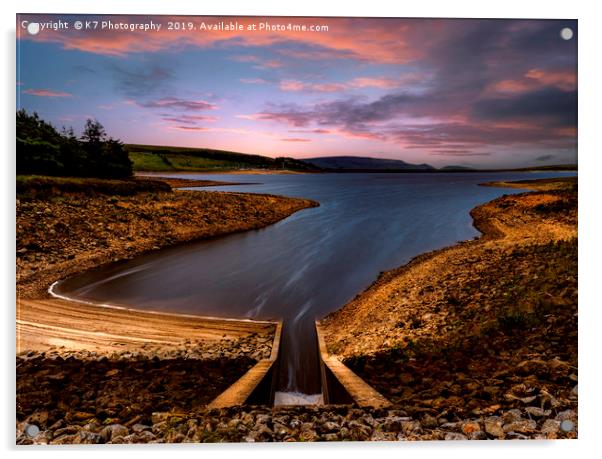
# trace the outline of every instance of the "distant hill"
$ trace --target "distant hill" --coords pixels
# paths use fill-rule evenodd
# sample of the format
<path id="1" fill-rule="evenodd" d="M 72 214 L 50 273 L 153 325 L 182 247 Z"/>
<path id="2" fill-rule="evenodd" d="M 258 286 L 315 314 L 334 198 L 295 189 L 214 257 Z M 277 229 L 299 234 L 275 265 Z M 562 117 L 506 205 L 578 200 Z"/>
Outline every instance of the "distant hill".
<path id="1" fill-rule="evenodd" d="M 439 169 L 439 170 L 444 171 L 472 171 L 477 170 L 471 167 L 455 165 L 448 165 L 450 166 L 445 166 Z"/>
<path id="2" fill-rule="evenodd" d="M 433 166 L 426 164 L 411 164 L 401 160 L 375 158 L 367 157 L 343 156 L 333 156 L 331 157 L 320 157 L 304 159 L 304 161 L 320 168 L 332 170 L 390 170 L 394 171 L 409 170 L 436 170 Z"/>
<path id="3" fill-rule="evenodd" d="M 287 157 L 270 158 L 266 156 L 203 148 L 197 148 L 126 144 L 125 148 L 133 165 L 135 171 L 210 171 L 252 169 L 281 169 L 312 172 L 319 171 L 318 167 L 303 161 Z"/>

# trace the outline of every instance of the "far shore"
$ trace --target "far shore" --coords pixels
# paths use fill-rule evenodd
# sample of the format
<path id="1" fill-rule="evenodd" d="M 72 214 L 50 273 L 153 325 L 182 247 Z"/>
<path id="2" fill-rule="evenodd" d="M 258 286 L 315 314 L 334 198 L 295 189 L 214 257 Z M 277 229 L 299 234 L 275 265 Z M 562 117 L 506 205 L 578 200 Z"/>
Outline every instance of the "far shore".
<path id="1" fill-rule="evenodd" d="M 322 173 L 321 171 L 314 171 L 310 172 L 306 171 L 300 171 L 285 169 L 263 169 L 259 168 L 257 169 L 242 169 L 206 170 L 188 171 L 176 170 L 154 171 L 145 171 L 139 170 L 134 172 L 136 176 L 150 176 L 157 175 L 159 176 L 167 174 L 184 175 L 276 175 L 280 174 L 293 175 L 300 175 Z"/>

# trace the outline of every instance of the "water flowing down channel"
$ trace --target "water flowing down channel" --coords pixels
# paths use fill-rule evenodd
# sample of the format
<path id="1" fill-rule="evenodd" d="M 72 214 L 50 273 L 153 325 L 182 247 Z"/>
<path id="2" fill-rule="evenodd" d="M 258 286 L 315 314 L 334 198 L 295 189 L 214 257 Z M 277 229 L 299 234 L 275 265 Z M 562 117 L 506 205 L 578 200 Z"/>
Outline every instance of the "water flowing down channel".
<path id="1" fill-rule="evenodd" d="M 304 394 L 319 394 L 321 390 L 314 321 L 339 308 L 372 283 L 380 272 L 399 266 L 418 254 L 478 236 L 468 212 L 474 207 L 503 194 L 517 193 L 521 190 L 481 187 L 477 184 L 488 181 L 544 178 L 575 174 L 554 172 L 504 173 L 309 174 L 305 175 L 186 175 L 186 177 L 235 182 L 261 182 L 260 184 L 207 188 L 208 191 L 227 191 L 275 194 L 313 199 L 320 203 L 320 207 L 303 210 L 269 227 L 216 239 L 176 246 L 93 270 L 70 279 L 58 285 L 57 292 L 74 298 L 144 309 L 237 318 L 282 319 L 284 324 L 282 341 L 279 390 Z"/>

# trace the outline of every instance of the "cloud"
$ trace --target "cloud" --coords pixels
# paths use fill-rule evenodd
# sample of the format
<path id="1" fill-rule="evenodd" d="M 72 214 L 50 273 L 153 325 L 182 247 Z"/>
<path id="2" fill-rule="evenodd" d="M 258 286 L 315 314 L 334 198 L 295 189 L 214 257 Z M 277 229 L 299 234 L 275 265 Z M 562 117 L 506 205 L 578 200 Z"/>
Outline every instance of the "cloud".
<path id="1" fill-rule="evenodd" d="M 265 84 L 269 83 L 268 81 L 262 78 L 240 78 L 239 81 L 246 84 Z"/>
<path id="2" fill-rule="evenodd" d="M 321 134 L 328 134 L 332 132 L 330 130 L 322 129 L 291 129 L 287 132 L 294 133 L 300 133 Z"/>
<path id="3" fill-rule="evenodd" d="M 438 156 L 461 157 L 486 156 L 491 156 L 492 153 L 488 152 L 473 152 L 466 150 L 439 150 L 437 151 L 430 152 L 430 155 Z"/>
<path id="4" fill-rule="evenodd" d="M 173 78 L 173 69 L 157 63 L 146 63 L 142 66 L 134 68 L 128 68 L 123 65 L 113 65 L 111 68 L 115 83 L 117 89 L 127 97 L 136 99 L 147 97 L 169 90 L 169 83 Z"/>
<path id="5" fill-rule="evenodd" d="M 177 126 L 169 126 L 170 129 L 181 131 L 190 132 L 196 132 L 207 131 L 208 129 L 204 127 L 196 126 L 191 126 L 179 125 Z"/>
<path id="6" fill-rule="evenodd" d="M 180 116 L 162 115 L 165 116 L 162 118 L 164 121 L 185 124 L 196 124 L 200 121 L 209 122 L 213 122 L 218 120 L 218 117 L 201 115 L 178 115 Z"/>
<path id="7" fill-rule="evenodd" d="M 72 97 L 72 94 L 67 92 L 48 90 L 50 89 L 27 89 L 22 91 L 25 94 L 41 97 L 50 97 L 54 98 L 61 97 Z"/>
<path id="8" fill-rule="evenodd" d="M 288 91 L 325 92 L 338 92 L 351 89 L 366 88 L 393 88 L 399 86 L 400 82 L 390 78 L 377 78 L 359 77 L 346 82 L 316 83 L 304 82 L 292 79 L 282 80 L 279 85 L 280 89 L 284 91 Z"/>
<path id="9" fill-rule="evenodd" d="M 544 86 L 554 87 L 560 90 L 567 91 L 572 91 L 576 89 L 577 85 L 577 76 L 575 71 L 567 69 L 559 70 L 544 70 L 536 68 L 530 70 L 518 79 L 509 79 L 493 82 L 491 86 L 492 92 L 503 93 L 517 93 L 531 91 L 535 90 Z"/>
<path id="10" fill-rule="evenodd" d="M 290 142 L 308 142 L 312 141 L 310 139 L 302 138 L 282 138 L 281 141 Z"/>
<path id="11" fill-rule="evenodd" d="M 217 106 L 208 102 L 200 100 L 187 100 L 174 97 L 167 97 L 156 100 L 148 101 L 144 102 L 134 101 L 134 103 L 140 106 L 148 108 L 175 109 L 189 111 L 197 111 L 217 109 Z"/>
<path id="12" fill-rule="evenodd" d="M 223 31 L 211 33 L 174 33 L 165 28 L 153 32 L 133 31 L 126 33 L 114 30 L 64 31 L 45 30 L 42 35 L 19 34 L 19 39 L 59 43 L 65 49 L 121 57 L 134 53 L 146 53 L 170 50 L 182 50 L 188 48 L 237 47 L 254 48 L 259 47 L 280 46 L 286 58 L 313 59 L 347 58 L 370 62 L 403 63 L 418 55 L 420 51 L 405 39 L 421 26 L 415 20 L 356 18 L 280 18 L 270 18 L 271 23 L 285 24 L 292 23 L 309 26 L 319 22 L 329 26 L 329 31 L 324 33 L 310 32 L 281 31 L 254 33 L 244 31 Z M 135 23 L 140 21 L 137 16 L 120 15 L 87 17 L 99 21 L 110 19 L 114 22 Z M 231 17 L 196 17 L 195 21 L 215 24 L 232 21 Z M 48 22 L 53 16 L 44 15 L 22 15 L 22 19 L 38 22 Z M 259 18 L 239 17 L 235 20 L 244 26 L 257 23 Z M 258 64 L 270 68 L 283 65 L 282 61 L 272 60 Z M 169 20 L 187 22 L 191 18 L 172 16 Z M 159 17 L 147 16 L 148 20 L 161 21 Z M 424 27 L 431 29 L 436 25 L 424 23 Z"/>
<path id="13" fill-rule="evenodd" d="M 563 91 L 554 87 L 545 87 L 538 90 L 520 93 L 513 97 L 502 97 L 482 99 L 475 103 L 472 109 L 475 117 L 491 120 L 502 120 L 507 119 L 518 120 L 522 119 L 541 120 L 545 119 L 550 124 L 564 126 L 571 126 L 576 125 L 577 117 L 577 91 Z"/>
<path id="14" fill-rule="evenodd" d="M 554 158 L 555 156 L 556 155 L 549 154 L 545 154 L 543 155 L 538 156 L 535 158 L 533 158 L 537 161 L 542 162 L 547 161 Z"/>

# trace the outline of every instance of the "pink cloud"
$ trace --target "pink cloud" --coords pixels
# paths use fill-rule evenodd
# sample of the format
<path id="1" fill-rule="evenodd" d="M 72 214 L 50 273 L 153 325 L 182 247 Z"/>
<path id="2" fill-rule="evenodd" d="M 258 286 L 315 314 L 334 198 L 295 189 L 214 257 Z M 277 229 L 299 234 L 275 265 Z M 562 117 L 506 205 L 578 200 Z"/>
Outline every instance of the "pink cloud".
<path id="1" fill-rule="evenodd" d="M 307 83 L 297 80 L 282 80 L 279 86 L 281 90 L 288 91 L 327 92 L 339 92 L 349 89 L 375 87 L 374 88 L 388 89 L 400 86 L 400 83 L 394 79 L 388 78 L 377 78 L 362 77 L 341 83 Z"/>
<path id="2" fill-rule="evenodd" d="M 209 48 L 217 44 L 253 47 L 264 47 L 278 43 L 295 42 L 309 46 L 308 50 L 294 50 L 286 51 L 287 58 L 294 57 L 295 53 L 319 54 L 319 59 L 346 57 L 365 61 L 387 63 L 405 63 L 421 55 L 421 51 L 404 38 L 417 34 L 422 35 L 429 32 L 421 29 L 436 27 L 435 23 L 414 24 L 411 20 L 359 18 L 294 18 L 280 17 L 270 18 L 270 22 L 283 24 L 294 23 L 300 25 L 312 26 L 319 22 L 329 26 L 328 32 L 307 32 L 297 31 L 250 33 L 246 31 L 222 31 L 211 33 L 175 33 L 164 28 L 151 33 L 140 31 L 125 32 L 114 30 L 93 30 L 84 32 L 47 30 L 42 34 L 34 35 L 22 34 L 19 27 L 19 39 L 60 43 L 63 48 L 113 56 L 124 56 L 130 53 L 163 51 L 169 49 L 191 46 Z M 245 27 L 258 22 L 258 18 L 248 17 L 195 17 L 196 21 L 210 23 L 229 22 L 235 20 Z M 122 15 L 109 18 L 114 22 L 135 23 L 140 19 L 136 17 Z M 273 60 L 259 63 L 267 68 L 274 68 L 282 66 L 284 62 Z M 185 16 L 181 17 L 173 16 L 169 20 L 185 22 L 190 21 L 190 17 Z M 31 17 L 39 22 L 52 19 L 37 15 Z M 106 17 L 99 16 L 99 20 L 106 20 Z M 247 62 L 253 62 L 249 56 Z M 358 36 L 358 30 L 363 31 Z"/>
<path id="3" fill-rule="evenodd" d="M 545 86 L 550 86 L 555 87 L 564 91 L 570 91 L 576 89 L 577 81 L 577 77 L 576 72 L 564 70 L 545 70 L 534 68 L 526 72 L 523 77 L 516 79 L 508 79 L 496 82 L 491 85 L 490 89 L 496 92 L 507 93 L 511 94 L 529 91 Z"/>
<path id="4" fill-rule="evenodd" d="M 282 138 L 281 141 L 290 142 L 308 142 L 312 141 L 310 139 L 302 138 Z"/>
<path id="5" fill-rule="evenodd" d="M 25 89 L 23 93 L 36 96 L 43 97 L 70 97 L 73 95 L 66 92 L 47 90 L 49 89 Z"/>

